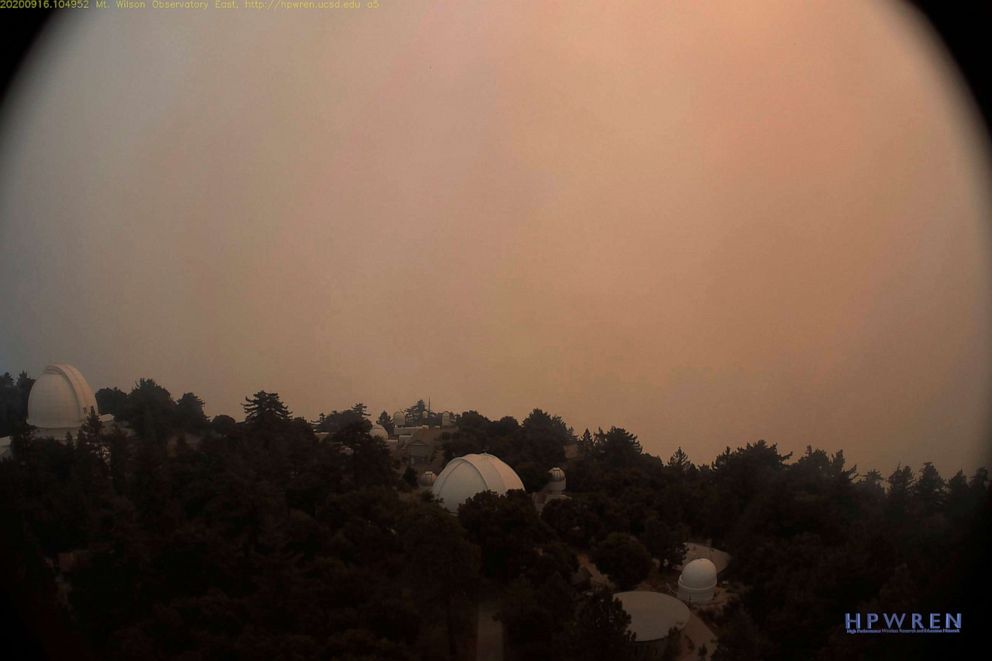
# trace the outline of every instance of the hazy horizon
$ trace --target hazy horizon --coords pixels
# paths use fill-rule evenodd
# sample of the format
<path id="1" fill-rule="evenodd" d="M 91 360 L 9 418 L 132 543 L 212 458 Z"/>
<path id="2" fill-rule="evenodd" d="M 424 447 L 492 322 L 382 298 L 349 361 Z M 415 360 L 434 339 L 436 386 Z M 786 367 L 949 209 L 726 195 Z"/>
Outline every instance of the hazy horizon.
<path id="1" fill-rule="evenodd" d="M 992 273 L 988 144 L 960 81 L 928 28 L 896 4 L 768 3 L 752 8 L 647 2 L 442 4 L 381 2 L 380 10 L 345 13 L 92 12 L 59 16 L 22 73 L 0 128 L 0 370 L 38 375 L 48 362 L 74 363 L 93 386 L 129 389 L 139 377 L 151 377 L 178 397 L 189 390 L 204 398 L 208 414 L 241 416 L 240 402 L 257 390 L 277 391 L 294 413 L 308 418 L 362 401 L 377 415 L 430 397 L 435 408 L 523 418 L 535 406 L 562 417 L 576 429 L 622 426 L 638 436 L 645 450 L 666 458 L 680 445 L 695 463 L 709 463 L 724 449 L 763 439 L 797 455 L 808 445 L 844 455 L 863 470 L 932 461 L 945 476 L 992 463 Z"/>

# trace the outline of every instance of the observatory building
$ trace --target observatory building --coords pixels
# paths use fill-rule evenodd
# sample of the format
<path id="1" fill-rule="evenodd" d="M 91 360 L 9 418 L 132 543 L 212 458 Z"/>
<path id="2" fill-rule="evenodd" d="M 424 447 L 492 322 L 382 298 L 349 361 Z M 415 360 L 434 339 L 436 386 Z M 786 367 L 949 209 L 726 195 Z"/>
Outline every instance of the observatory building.
<path id="1" fill-rule="evenodd" d="M 687 563 L 684 567 L 678 581 L 678 597 L 688 603 L 701 604 L 708 603 L 713 600 L 715 588 L 717 583 L 717 569 L 713 562 L 706 558 L 698 558 Z"/>
<path id="2" fill-rule="evenodd" d="M 50 437 L 61 440 L 67 432 L 75 435 L 84 423 L 91 410 L 97 411 L 97 405 L 93 391 L 84 377 L 75 367 L 67 364 L 53 364 L 48 366 L 34 383 L 28 397 L 28 412 L 27 423 L 36 428 L 34 435 L 38 437 Z"/>
<path id="3" fill-rule="evenodd" d="M 396 457 L 409 466 L 422 470 L 429 468 L 440 470 L 440 463 L 441 448 L 445 435 L 457 431 L 454 414 L 447 412 L 441 413 L 439 422 L 436 415 L 432 416 L 426 409 L 420 417 L 410 416 L 403 410 L 397 410 L 393 415 L 393 435 L 387 442 Z"/>
<path id="4" fill-rule="evenodd" d="M 92 389 L 79 370 L 72 365 L 59 363 L 48 365 L 34 383 L 29 394 L 27 423 L 35 428 L 31 434 L 36 438 L 52 438 L 63 441 L 67 433 L 75 436 L 83 425 L 91 410 L 98 411 L 96 400 Z M 0 439 L 0 459 L 9 456 L 11 437 Z M 106 415 L 100 417 L 104 423 L 112 421 L 112 416 Z"/>
<path id="5" fill-rule="evenodd" d="M 534 503 L 539 513 L 543 511 L 543 509 L 550 501 L 569 498 L 565 495 L 566 481 L 565 473 L 560 467 L 554 466 L 548 472 L 548 482 L 540 492 L 533 494 Z"/>
<path id="6" fill-rule="evenodd" d="M 690 611 L 682 601 L 666 594 L 648 591 L 628 591 L 617 593 L 613 596 L 619 600 L 631 619 L 628 630 L 636 636 L 637 657 L 641 659 L 661 659 L 668 644 L 668 639 L 672 630 L 683 631 L 690 619 Z"/>
<path id="7" fill-rule="evenodd" d="M 424 490 L 428 490 L 432 488 L 437 479 L 437 475 L 432 471 L 424 471 L 418 478 L 418 486 Z"/>
<path id="8" fill-rule="evenodd" d="M 480 454 L 469 454 L 452 459 L 437 477 L 432 486 L 432 493 L 449 512 L 457 513 L 459 506 L 474 495 L 486 491 L 491 491 L 501 495 L 511 490 L 524 490 L 523 483 L 513 469 L 497 457 L 486 453 Z"/>

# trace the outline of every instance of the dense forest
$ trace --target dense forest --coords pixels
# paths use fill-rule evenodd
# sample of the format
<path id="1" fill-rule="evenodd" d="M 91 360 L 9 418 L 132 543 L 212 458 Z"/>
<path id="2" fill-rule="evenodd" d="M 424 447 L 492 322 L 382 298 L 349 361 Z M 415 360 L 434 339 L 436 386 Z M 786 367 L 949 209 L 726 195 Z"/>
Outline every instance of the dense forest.
<path id="1" fill-rule="evenodd" d="M 992 504 L 986 470 L 943 478 L 932 465 L 899 468 L 887 476 L 846 465 L 844 456 L 810 448 L 796 458 L 761 440 L 725 451 L 709 465 L 695 465 L 680 447 L 666 460 L 644 453 L 636 436 L 619 427 L 576 434 L 561 418 L 536 409 L 523 421 L 464 412 L 444 446 L 445 458 L 486 450 L 516 469 L 528 491 L 542 488 L 552 465 L 566 469 L 569 499 L 550 502 L 539 515 L 526 493 L 479 494 L 451 516 L 407 478 L 383 441 L 368 435 L 370 414 L 362 404 L 321 416 L 316 426 L 329 434 L 318 441 L 314 424 L 293 415 L 276 393 L 258 392 L 244 400 L 244 420 L 204 416 L 202 400 L 190 392 L 177 399 L 151 379 L 140 380 L 130 392 L 107 388 L 96 393 L 100 409 L 122 423 L 106 428 L 94 414 L 74 439 L 32 439 L 25 419 L 29 377 L 0 376 L 0 435 L 13 434 L 11 459 L 0 461 L 0 530 L 5 649 L 26 645 L 25 658 L 121 659 L 474 659 L 476 606 L 481 598 L 497 599 L 509 649 L 517 659 L 624 660 L 635 655 L 626 615 L 609 592 L 576 584 L 577 555 L 588 554 L 619 589 L 632 587 L 662 567 L 680 563 L 685 541 L 708 540 L 734 557 L 722 578 L 739 596 L 712 625 L 719 637 L 716 659 L 934 658 L 961 655 L 979 636 L 986 617 Z M 844 612 L 865 611 L 962 612 L 961 635 L 852 636 L 844 632 Z"/>

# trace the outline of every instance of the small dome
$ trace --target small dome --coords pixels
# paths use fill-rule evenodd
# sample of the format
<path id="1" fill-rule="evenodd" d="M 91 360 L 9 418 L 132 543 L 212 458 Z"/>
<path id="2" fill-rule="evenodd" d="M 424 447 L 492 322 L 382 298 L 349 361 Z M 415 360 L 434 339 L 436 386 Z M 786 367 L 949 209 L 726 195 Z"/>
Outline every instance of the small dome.
<path id="1" fill-rule="evenodd" d="M 54 364 L 48 366 L 34 383 L 28 397 L 28 423 L 38 429 L 40 433 L 63 434 L 68 431 L 74 431 L 81 427 L 91 409 L 97 411 L 97 404 L 93 392 L 86 380 L 75 367 L 65 364 Z"/>
<path id="2" fill-rule="evenodd" d="M 405 426 L 406 420 L 406 416 L 405 412 L 401 410 L 397 410 L 393 415 L 393 422 L 395 426 Z"/>
<path id="3" fill-rule="evenodd" d="M 678 580 L 678 587 L 679 597 L 685 601 L 696 603 L 704 603 L 712 600 L 717 582 L 717 571 L 713 562 L 705 558 L 700 558 L 691 561 L 685 565 Z"/>
<path id="4" fill-rule="evenodd" d="M 550 480 L 554 482 L 560 482 L 565 480 L 565 475 L 564 471 L 560 468 L 556 466 L 549 470 Z"/>
<path id="5" fill-rule="evenodd" d="M 704 558 L 699 558 L 686 564 L 680 577 L 679 582 L 688 587 L 701 589 L 713 587 L 717 581 L 717 572 L 714 563 L 708 559 Z"/>
<path id="6" fill-rule="evenodd" d="M 378 424 L 373 424 L 369 432 L 370 436 L 384 440 L 388 440 L 388 433 L 385 428 Z"/>
<path id="7" fill-rule="evenodd" d="M 512 468 L 495 456 L 483 452 L 483 454 L 470 454 L 452 459 L 445 467 L 432 487 L 433 495 L 440 500 L 445 508 L 455 514 L 460 505 L 477 494 L 486 491 L 492 491 L 501 495 L 511 490 L 524 490 L 522 481 Z"/>
<path id="8" fill-rule="evenodd" d="M 420 475 L 418 479 L 420 486 L 425 487 L 429 487 L 433 486 L 437 479 L 436 474 L 432 471 L 426 471 Z"/>

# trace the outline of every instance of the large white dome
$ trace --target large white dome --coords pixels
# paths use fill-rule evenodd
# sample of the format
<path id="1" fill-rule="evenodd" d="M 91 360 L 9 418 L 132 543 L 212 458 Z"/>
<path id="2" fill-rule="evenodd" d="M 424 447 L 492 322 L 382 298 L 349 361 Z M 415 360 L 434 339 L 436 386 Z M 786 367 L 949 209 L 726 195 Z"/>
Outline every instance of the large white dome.
<path id="1" fill-rule="evenodd" d="M 69 364 L 54 364 L 48 366 L 34 383 L 30 392 L 28 402 L 28 423 L 37 428 L 39 434 L 64 435 L 65 432 L 74 432 L 82 425 L 91 408 L 96 411 L 97 405 L 93 391 L 79 370 Z"/>
<path id="2" fill-rule="evenodd" d="M 523 490 L 524 487 L 519 477 L 512 468 L 498 458 L 489 454 L 470 454 L 452 459 L 437 478 L 432 488 L 433 495 L 440 500 L 443 506 L 451 512 L 457 512 L 459 506 L 473 496 L 484 491 L 492 491 L 501 495 L 511 490 Z"/>
<path id="3" fill-rule="evenodd" d="M 706 558 L 700 558 L 691 561 L 685 565 L 678 581 L 679 597 L 684 600 L 694 603 L 704 603 L 712 600 L 717 580 L 717 571 L 713 562 Z"/>

